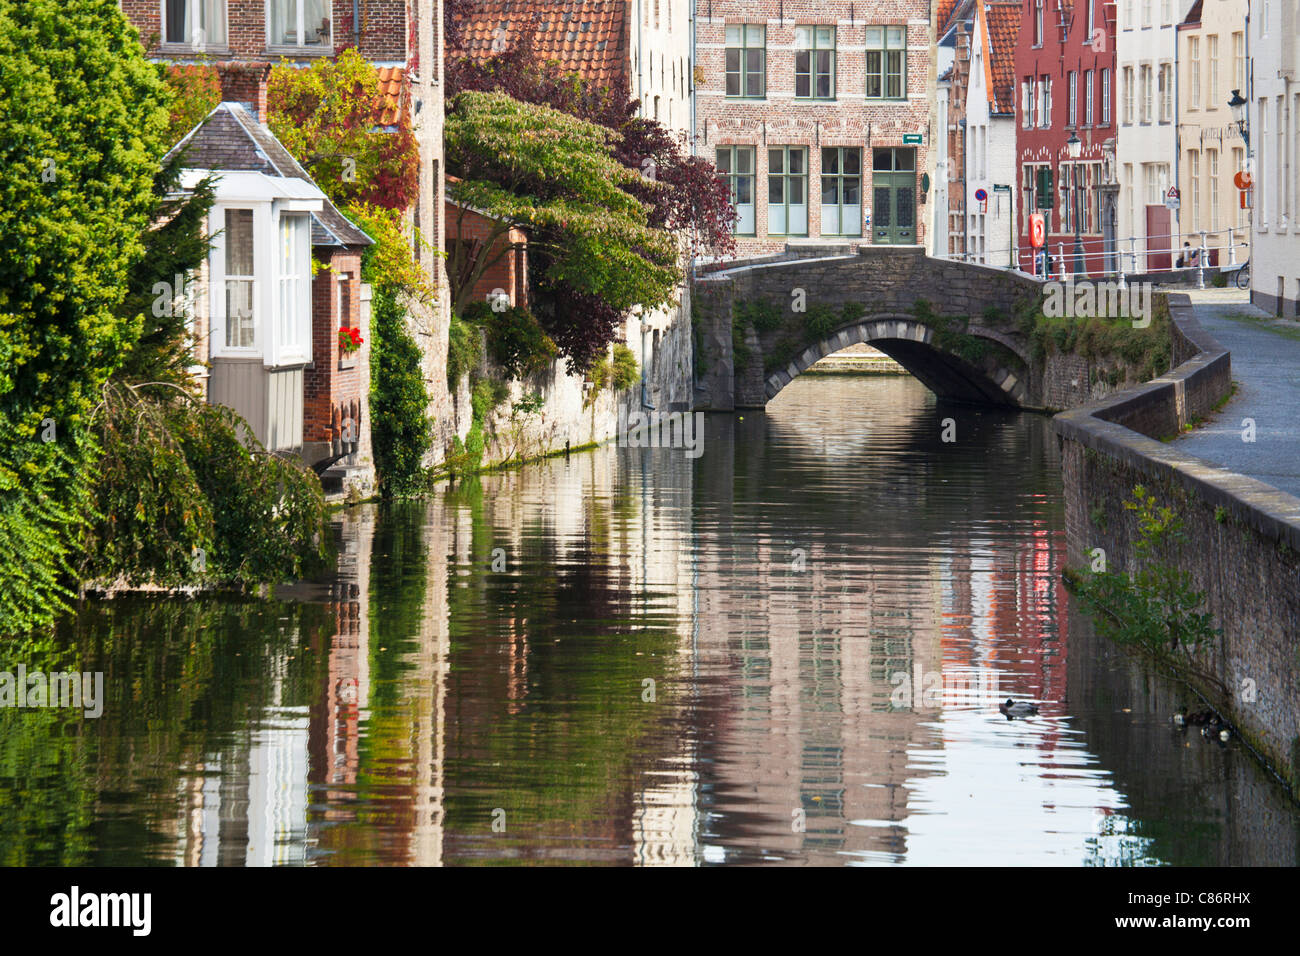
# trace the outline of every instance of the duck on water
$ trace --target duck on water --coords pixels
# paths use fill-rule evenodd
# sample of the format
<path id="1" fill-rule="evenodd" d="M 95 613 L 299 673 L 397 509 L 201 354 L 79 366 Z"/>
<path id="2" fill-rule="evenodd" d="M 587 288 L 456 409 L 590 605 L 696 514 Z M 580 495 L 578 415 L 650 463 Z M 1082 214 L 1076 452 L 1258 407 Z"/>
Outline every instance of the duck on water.
<path id="1" fill-rule="evenodd" d="M 999 711 L 1010 720 L 1039 714 L 1039 706 L 1023 701 L 1017 702 L 1009 697 L 1005 702 L 999 705 Z"/>

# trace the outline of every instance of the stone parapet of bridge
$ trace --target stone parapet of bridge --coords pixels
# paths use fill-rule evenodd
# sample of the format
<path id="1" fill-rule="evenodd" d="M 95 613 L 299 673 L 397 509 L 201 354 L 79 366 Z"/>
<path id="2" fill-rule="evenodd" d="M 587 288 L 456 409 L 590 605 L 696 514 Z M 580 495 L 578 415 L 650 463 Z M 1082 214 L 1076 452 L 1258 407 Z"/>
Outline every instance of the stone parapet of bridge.
<path id="1" fill-rule="evenodd" d="M 1042 404 L 1041 372 L 1035 371 L 1018 317 L 1037 308 L 1042 299 L 1041 281 L 1023 274 L 997 268 L 928 257 L 920 246 L 866 246 L 849 256 L 831 248 L 793 247 L 784 255 L 712 266 L 694 282 L 696 408 L 722 411 L 763 405 L 821 357 L 858 342 L 869 344 L 892 357 L 940 397 L 950 400 L 1034 408 Z"/>

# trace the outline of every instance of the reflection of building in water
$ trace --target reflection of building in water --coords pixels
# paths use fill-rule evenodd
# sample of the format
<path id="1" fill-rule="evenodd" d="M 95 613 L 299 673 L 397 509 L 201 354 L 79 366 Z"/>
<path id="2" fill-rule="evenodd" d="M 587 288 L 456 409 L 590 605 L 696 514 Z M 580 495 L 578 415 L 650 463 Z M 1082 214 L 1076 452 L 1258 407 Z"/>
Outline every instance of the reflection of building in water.
<path id="1" fill-rule="evenodd" d="M 922 706 L 894 707 L 892 675 L 940 672 L 939 635 L 940 579 L 936 569 L 918 579 L 883 557 L 864 567 L 859 555 L 846 560 L 835 542 L 807 542 L 796 551 L 788 543 L 760 534 L 748 550 L 732 546 L 738 537 L 727 527 L 698 541 L 702 568 L 699 577 L 700 662 L 706 685 L 715 680 L 724 689 L 715 730 L 710 735 L 710 785 L 727 827 L 743 831 L 718 833 L 728 845 L 750 828 L 762 829 L 764 845 L 772 855 L 846 851 L 902 854 L 901 832 L 892 827 L 852 825 L 851 821 L 899 821 L 908 814 L 905 782 L 917 773 L 909 767 L 908 751 L 938 746 L 925 725 L 935 712 Z M 807 832 L 796 829 L 802 815 Z"/>

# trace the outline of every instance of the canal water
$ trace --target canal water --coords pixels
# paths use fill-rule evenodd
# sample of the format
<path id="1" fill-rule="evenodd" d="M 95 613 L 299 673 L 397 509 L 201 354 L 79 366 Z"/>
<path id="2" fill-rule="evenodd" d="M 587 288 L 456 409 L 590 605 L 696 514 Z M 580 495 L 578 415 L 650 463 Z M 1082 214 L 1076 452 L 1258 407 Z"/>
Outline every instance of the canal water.
<path id="1" fill-rule="evenodd" d="M 603 448 L 464 482 L 415 504 L 354 508 L 337 517 L 338 570 L 324 579 L 281 589 L 275 601 L 128 599 L 88 605 L 52 640 L 5 648 L 5 669 L 102 671 L 105 702 L 97 720 L 59 709 L 0 709 L 0 864 L 296 865 L 558 863 L 651 864 L 1296 865 L 1300 841 L 1297 808 L 1242 747 L 1176 731 L 1169 717 L 1189 696 L 1095 638 L 1060 583 L 1064 541 L 1059 460 L 1045 417 L 943 406 L 911 378 L 803 378 L 792 383 L 766 411 L 708 418 L 702 457 L 674 449 Z M 1008 721 L 996 705 L 1009 697 L 1041 703 L 1037 717 Z"/>

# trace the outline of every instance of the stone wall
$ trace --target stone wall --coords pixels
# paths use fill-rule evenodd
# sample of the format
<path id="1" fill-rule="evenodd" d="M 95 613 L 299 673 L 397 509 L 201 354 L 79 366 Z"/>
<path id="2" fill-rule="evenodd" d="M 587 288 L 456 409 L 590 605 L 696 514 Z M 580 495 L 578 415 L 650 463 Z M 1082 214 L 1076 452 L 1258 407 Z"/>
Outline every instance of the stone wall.
<path id="1" fill-rule="evenodd" d="M 1040 296 L 1040 282 L 1032 277 L 996 268 L 927 257 L 920 246 L 864 246 L 854 255 L 825 255 L 822 249 L 791 249 L 783 256 L 712 271 L 696 279 L 697 408 L 721 410 L 765 404 L 780 387 L 821 356 L 805 351 L 819 345 L 805 337 L 806 310 L 821 305 L 837 310 L 854 304 L 863 310 L 859 318 L 841 324 L 821 343 L 831 350 L 865 340 L 891 356 L 939 394 L 958 400 L 985 401 L 1032 407 L 1042 405 L 1036 384 L 1025 375 L 1030 362 L 1014 324 L 1017 307 Z M 986 362 L 967 362 L 941 350 L 931 334 L 912 321 L 917 300 L 927 300 L 937 315 L 972 319 L 969 334 L 997 343 Z M 777 329 L 759 330 L 750 325 L 739 332 L 746 352 L 738 358 L 733 343 L 732 320 L 737 304 L 765 301 L 777 307 L 785 317 Z M 903 326 L 875 327 L 875 319 L 905 322 Z M 787 360 L 792 367 L 781 382 L 778 370 L 787 368 Z M 837 346 L 837 332 L 849 333 Z M 795 312 L 795 303 L 804 304 L 805 312 Z M 986 318 L 989 309 L 996 310 L 997 318 Z"/>
<path id="2" fill-rule="evenodd" d="M 1186 295 L 1170 295 L 1170 309 L 1176 327 L 1174 356 L 1197 352 L 1169 374 L 1098 404 L 1059 414 L 1053 423 L 1062 443 L 1068 554 L 1071 567 L 1087 567 L 1094 547 L 1104 549 L 1109 569 L 1123 571 L 1134 568 L 1137 531 L 1134 515 L 1122 507 L 1138 483 L 1164 505 L 1175 509 L 1183 520 L 1189 542 L 1176 559 L 1190 573 L 1223 635 L 1213 646 L 1202 650 L 1200 664 L 1232 690 L 1229 718 L 1248 741 L 1295 787 L 1300 777 L 1300 500 L 1258 481 L 1205 463 L 1158 439 L 1177 434 L 1186 423 L 1208 413 L 1231 389 L 1230 356 L 1193 319 Z"/>

